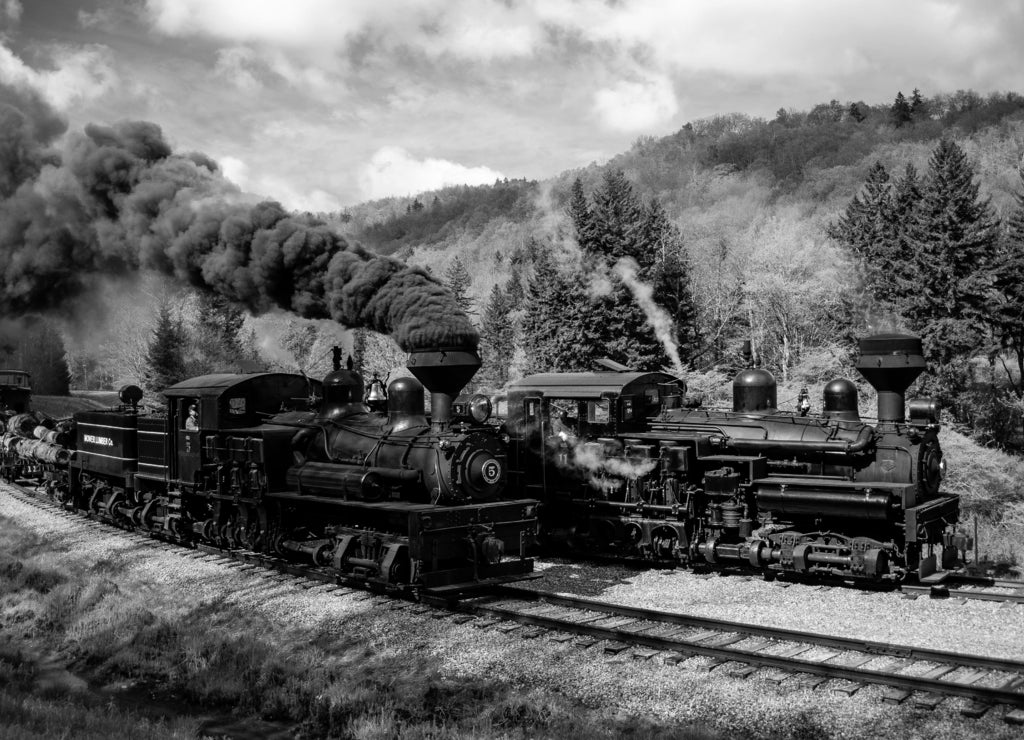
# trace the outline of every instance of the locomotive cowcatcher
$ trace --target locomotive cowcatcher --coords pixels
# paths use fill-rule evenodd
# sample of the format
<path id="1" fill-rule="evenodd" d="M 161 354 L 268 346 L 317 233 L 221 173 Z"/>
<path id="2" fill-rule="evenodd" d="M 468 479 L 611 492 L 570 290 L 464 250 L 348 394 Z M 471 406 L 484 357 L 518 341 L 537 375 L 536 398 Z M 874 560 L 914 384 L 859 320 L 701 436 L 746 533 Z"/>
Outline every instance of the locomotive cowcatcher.
<path id="1" fill-rule="evenodd" d="M 51 468 L 49 487 L 70 508 L 86 509 L 95 516 L 178 540 L 252 550 L 301 560 L 378 590 L 451 593 L 530 576 L 533 564 L 526 552 L 536 535 L 536 501 L 504 499 L 507 467 L 502 440 L 484 418 L 452 417 L 450 402 L 481 364 L 473 351 L 440 349 L 412 353 L 408 364 L 417 378 L 399 378 L 391 383 L 385 409 L 371 410 L 363 401 L 363 379 L 340 364 L 340 350 L 335 350 L 335 369 L 320 382 L 287 373 L 213 374 L 184 381 L 164 390 L 165 406 L 159 414 L 140 411 L 141 392 L 133 385 L 122 390 L 120 408 L 76 414 L 75 451 L 67 469 Z M 424 384 L 431 390 L 431 415 L 424 414 Z"/>
<path id="2" fill-rule="evenodd" d="M 584 553 L 610 554 L 704 567 L 752 569 L 770 577 L 785 573 L 872 580 L 896 580 L 909 576 L 926 579 L 942 567 L 951 567 L 970 541 L 953 531 L 959 516 L 959 497 L 939 492 L 944 468 L 938 437 L 940 408 L 936 400 L 922 399 L 905 404 L 905 391 L 925 367 L 919 338 L 902 335 L 878 335 L 861 339 L 858 370 L 878 392 L 878 420 L 874 426 L 859 419 L 856 385 L 843 378 L 826 385 L 821 417 L 778 411 L 775 379 L 764 369 L 751 368 L 735 376 L 731 412 L 686 406 L 684 382 L 666 373 L 604 372 L 532 375 L 514 384 L 509 392 L 510 480 L 513 488 L 542 501 L 542 529 L 546 543 Z"/>

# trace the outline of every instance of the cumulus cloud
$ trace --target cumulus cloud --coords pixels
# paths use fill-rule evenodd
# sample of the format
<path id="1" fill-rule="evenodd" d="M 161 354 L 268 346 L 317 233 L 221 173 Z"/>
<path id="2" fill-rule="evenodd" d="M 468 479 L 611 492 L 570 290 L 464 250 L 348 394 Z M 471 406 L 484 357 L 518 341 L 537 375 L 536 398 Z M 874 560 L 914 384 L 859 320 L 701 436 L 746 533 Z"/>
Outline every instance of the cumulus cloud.
<path id="1" fill-rule="evenodd" d="M 477 0 L 455 0 L 441 4 L 420 0 L 394 0 L 384 3 L 374 0 L 291 0 L 285 8 L 275 0 L 146 0 L 147 16 L 153 27 L 162 33 L 173 36 L 204 35 L 231 41 L 289 47 L 315 53 L 328 49 L 337 50 L 350 41 L 369 33 L 383 46 L 410 46 L 435 56 L 448 54 L 483 59 L 530 54 L 543 36 L 543 29 L 532 3 L 481 2 Z"/>
<path id="2" fill-rule="evenodd" d="M 19 22 L 23 11 L 23 7 L 20 0 L 0 0 L 0 22 L 5 22 L 15 24 Z"/>
<path id="3" fill-rule="evenodd" d="M 255 73 L 257 62 L 257 55 L 249 48 L 237 46 L 223 49 L 218 52 L 214 72 L 241 90 L 248 92 L 257 92 L 262 86 Z"/>
<path id="4" fill-rule="evenodd" d="M 236 184 L 243 191 L 257 196 L 276 200 L 292 211 L 319 213 L 341 210 L 342 205 L 337 197 L 319 188 L 302 190 L 286 178 L 264 172 L 254 175 L 251 168 L 242 158 L 226 155 L 215 158 L 225 178 Z"/>
<path id="5" fill-rule="evenodd" d="M 406 195 L 439 188 L 449 185 L 463 184 L 472 185 L 488 184 L 505 177 L 499 172 L 485 166 L 469 167 L 448 160 L 432 158 L 417 159 L 401 147 L 388 146 L 378 149 L 360 175 L 360 184 L 365 198 L 372 199 L 398 195 Z"/>
<path id="6" fill-rule="evenodd" d="M 678 103 L 670 80 L 663 76 L 642 81 L 621 81 L 610 87 L 602 88 L 594 94 L 594 109 L 600 120 L 608 127 L 622 132 L 636 132 L 647 131 L 668 125 L 679 110 Z"/>
<path id="7" fill-rule="evenodd" d="M 78 48 L 61 45 L 52 46 L 47 50 L 52 69 L 37 70 L 29 66 L 4 45 L 0 43 L 0 82 L 36 90 L 51 104 L 58 109 L 65 110 L 80 100 L 94 98 L 114 88 L 118 82 L 118 76 L 114 70 L 110 49 L 101 45 L 90 45 Z"/>

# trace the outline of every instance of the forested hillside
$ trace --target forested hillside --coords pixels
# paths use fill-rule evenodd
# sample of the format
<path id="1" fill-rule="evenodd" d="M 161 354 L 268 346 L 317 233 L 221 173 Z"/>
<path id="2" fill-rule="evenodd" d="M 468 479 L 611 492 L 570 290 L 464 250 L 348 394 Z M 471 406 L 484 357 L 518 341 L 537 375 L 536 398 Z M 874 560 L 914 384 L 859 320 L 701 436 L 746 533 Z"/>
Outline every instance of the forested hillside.
<path id="1" fill-rule="evenodd" d="M 1024 150 L 1024 97 L 1014 93 L 981 94 L 971 91 L 927 96 L 916 90 L 883 104 L 833 100 L 803 112 L 782 108 L 771 121 L 737 114 L 690 122 L 668 137 L 642 139 L 616 158 L 540 182 L 510 181 L 483 187 L 460 187 L 364 204 L 333 217 L 347 236 L 427 267 L 467 297 L 482 332 L 489 367 L 479 380 L 493 386 L 525 372 L 545 368 L 580 369 L 602 355 L 635 366 L 672 366 L 675 346 L 694 386 L 710 394 L 723 393 L 743 339 L 752 340 L 755 358 L 780 376 L 783 399 L 848 367 L 855 337 L 870 331 L 906 330 L 924 333 L 934 371 L 927 391 L 941 396 L 963 428 L 986 442 L 1019 442 L 1021 400 L 1019 338 L 1009 329 L 1024 298 L 1010 291 L 1011 280 L 996 280 L 1024 247 L 1012 228 L 1024 185 L 1018 170 Z M 868 250 L 838 224 L 864 205 L 862 192 L 883 171 L 889 183 L 876 217 L 891 233 L 869 235 L 868 240 L 903 242 L 902 251 Z M 953 209 L 952 219 L 976 219 L 975 247 L 960 227 L 942 227 L 942 209 Z M 969 281 L 954 279 L 939 297 L 928 298 L 944 270 L 958 277 L 959 262 L 969 263 Z M 938 147 L 952 145 L 963 157 L 956 166 L 934 161 Z M 893 300 L 878 283 L 880 274 L 897 282 L 887 290 L 921 300 Z M 467 278 L 451 280 L 453 260 L 469 269 Z M 939 192 L 944 178 L 959 178 L 958 192 Z M 913 246 L 899 233 L 914 221 Z M 967 333 L 950 330 L 951 322 L 976 329 Z M 631 286 L 622 257 L 634 264 Z M 638 288 L 648 288 L 646 310 Z M 905 199 L 895 210 L 886 201 Z"/>
<path id="2" fill-rule="evenodd" d="M 635 367 L 682 366 L 694 389 L 713 396 L 725 393 L 743 340 L 751 340 L 756 359 L 779 375 L 783 402 L 847 369 L 855 338 L 869 331 L 897 329 L 924 333 L 935 370 L 957 367 L 930 390 L 944 397 L 966 432 L 1002 444 L 1019 439 L 1021 401 L 1019 335 L 1010 330 L 1024 303 L 1007 279 L 1022 248 L 1016 220 L 1024 184 L 1018 172 L 1024 150 L 1024 98 L 1016 93 L 924 95 L 915 90 L 888 103 L 831 100 L 805 112 L 782 108 L 771 121 L 733 113 L 688 123 L 669 136 L 643 138 L 617 157 L 541 181 L 503 180 L 488 186 L 453 186 L 411 197 L 369 202 L 324 216 L 340 233 L 367 246 L 427 268 L 456 292 L 480 329 L 486 366 L 477 383 L 495 388 L 524 373 L 541 369 L 587 368 L 601 355 Z M 336 328 L 280 316 L 242 319 L 191 294 L 146 285 L 114 296 L 103 320 L 69 355 L 74 385 L 97 387 L 138 376 L 156 378 L 151 364 L 160 333 L 176 332 L 185 349 L 175 373 L 239 366 L 213 349 L 225 343 L 237 348 L 245 366 L 275 366 L 316 372 L 324 367 L 329 345 L 339 340 Z M 938 253 L 929 246 L 946 206 L 976 221 L 969 298 L 953 282 L 937 300 L 947 307 L 945 316 L 927 301 L 895 300 L 897 296 L 931 297 L 936 275 L 925 270 L 930 262 L 956 272 L 965 234 L 948 232 Z M 402 365 L 404 355 L 387 339 L 363 332 L 343 339 L 369 372 L 384 375 Z M 933 161 L 940 145 L 962 153 L 957 172 L 939 173 Z M 939 193 L 937 179 L 957 179 L 959 192 Z M 978 330 L 949 334 L 955 322 Z"/>

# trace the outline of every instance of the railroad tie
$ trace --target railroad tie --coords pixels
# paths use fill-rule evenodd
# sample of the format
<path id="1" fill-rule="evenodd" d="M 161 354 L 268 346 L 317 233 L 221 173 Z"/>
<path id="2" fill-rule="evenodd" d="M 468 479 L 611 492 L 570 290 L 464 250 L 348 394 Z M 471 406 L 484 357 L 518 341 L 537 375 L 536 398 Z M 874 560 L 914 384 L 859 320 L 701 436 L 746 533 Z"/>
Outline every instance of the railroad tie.
<path id="1" fill-rule="evenodd" d="M 842 680 L 831 687 L 832 692 L 841 693 L 850 696 L 855 694 L 864 687 L 864 684 L 856 681 Z"/>
<path id="2" fill-rule="evenodd" d="M 944 698 L 942 695 L 930 692 L 923 692 L 915 695 L 913 703 L 916 707 L 927 709 L 934 709 L 942 702 Z"/>
<path id="3" fill-rule="evenodd" d="M 828 677 L 814 674 L 803 674 L 799 680 L 799 687 L 814 691 L 820 685 L 828 682 Z"/>
<path id="4" fill-rule="evenodd" d="M 1024 725 L 1024 709 L 1014 709 L 1007 712 L 1004 716 L 1004 721 L 1009 724 L 1016 725 Z"/>
<path id="5" fill-rule="evenodd" d="M 653 649 L 636 649 L 632 656 L 635 661 L 648 661 L 659 655 L 661 651 Z"/>
<path id="6" fill-rule="evenodd" d="M 897 705 L 902 703 L 911 696 L 913 692 L 899 688 L 889 687 L 883 690 L 881 699 L 884 703 Z"/>
<path id="7" fill-rule="evenodd" d="M 729 671 L 729 675 L 736 678 L 743 679 L 747 678 L 761 668 L 757 665 L 743 664 Z"/>
<path id="8" fill-rule="evenodd" d="M 976 719 L 982 717 L 991 707 L 991 705 L 983 702 L 976 701 L 972 701 L 961 709 L 961 714 L 966 717 Z"/>

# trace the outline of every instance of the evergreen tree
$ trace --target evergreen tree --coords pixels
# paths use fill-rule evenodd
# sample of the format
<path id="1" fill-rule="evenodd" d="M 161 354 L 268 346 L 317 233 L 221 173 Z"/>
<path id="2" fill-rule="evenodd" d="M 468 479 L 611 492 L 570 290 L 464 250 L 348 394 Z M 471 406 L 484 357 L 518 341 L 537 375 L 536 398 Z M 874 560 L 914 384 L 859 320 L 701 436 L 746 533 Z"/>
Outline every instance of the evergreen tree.
<path id="1" fill-rule="evenodd" d="M 183 355 L 183 334 L 181 324 L 173 318 L 170 307 L 165 304 L 160 307 L 156 326 L 148 349 L 145 382 L 150 390 L 161 391 L 185 378 L 185 371 Z"/>
<path id="2" fill-rule="evenodd" d="M 196 340 L 201 350 L 214 364 L 231 365 L 244 353 L 242 345 L 242 330 L 245 318 L 243 311 L 223 296 L 203 293 L 199 295 L 197 317 L 197 335 Z"/>
<path id="3" fill-rule="evenodd" d="M 501 389 L 507 384 L 515 349 L 515 326 L 511 313 L 511 305 L 507 295 L 500 285 L 495 285 L 483 313 L 481 332 L 481 354 L 483 362 L 483 377 L 479 379 Z"/>
<path id="4" fill-rule="evenodd" d="M 469 289 L 472 283 L 472 279 L 468 270 L 460 258 L 456 256 L 452 260 L 445 272 L 443 283 L 452 294 L 457 305 L 469 316 L 476 316 L 472 306 L 472 301 L 468 294 Z"/>
<path id="5" fill-rule="evenodd" d="M 596 347 L 601 347 L 600 325 L 591 314 L 583 275 L 560 268 L 548 249 L 536 244 L 537 250 L 533 265 L 533 276 L 527 287 L 523 325 L 523 348 L 529 361 L 526 372 L 569 371 L 591 370 Z"/>
<path id="6" fill-rule="evenodd" d="M 906 231 L 907 245 L 911 253 L 916 289 L 905 296 L 904 314 L 924 340 L 927 359 L 936 366 L 946 366 L 958 361 L 963 362 L 984 345 L 990 295 L 993 284 L 998 232 L 998 222 L 988 200 L 980 198 L 973 167 L 960 147 L 950 139 L 942 139 L 931 155 L 928 172 L 921 188 L 921 198 Z"/>
<path id="7" fill-rule="evenodd" d="M 895 127 L 899 128 L 912 121 L 912 114 L 910 105 L 900 90 L 897 95 L 890 109 L 890 120 Z"/>
<path id="8" fill-rule="evenodd" d="M 911 226 L 915 221 L 922 199 L 921 181 L 914 164 L 908 163 L 902 176 L 893 183 L 890 218 L 891 224 L 890 242 L 883 262 L 876 271 L 876 296 L 893 309 L 902 311 L 903 297 L 919 288 L 913 257 L 913 247 L 908 242 Z"/>
<path id="9" fill-rule="evenodd" d="M 909 111 L 913 120 L 921 120 L 927 116 L 926 104 L 924 99 L 921 94 L 919 89 L 914 88 L 909 104 Z"/>
<path id="10" fill-rule="evenodd" d="M 644 249 L 639 232 L 643 219 L 643 209 L 622 169 L 605 172 L 601 187 L 593 194 L 590 212 L 590 232 L 577 232 L 577 240 L 585 255 L 598 258 L 612 264 L 622 257 L 631 257 L 642 267 L 649 267 L 653 260 L 652 255 Z"/>
<path id="11" fill-rule="evenodd" d="M 654 299 L 667 313 L 674 324 L 673 339 L 677 343 L 681 359 L 685 362 L 696 350 L 699 340 L 697 311 L 690 280 L 690 265 L 679 230 L 671 223 L 660 203 L 652 199 L 645 210 L 641 238 L 654 255 L 654 262 L 649 273 Z"/>
<path id="12" fill-rule="evenodd" d="M 831 237 L 846 245 L 855 255 L 868 290 L 876 300 L 891 308 L 897 291 L 894 284 L 894 270 L 901 269 L 896 227 L 894 196 L 890 176 L 881 162 L 876 161 L 869 171 L 866 181 L 836 222 L 829 225 L 827 232 Z"/>
<path id="13" fill-rule="evenodd" d="M 521 276 L 517 266 L 513 266 L 511 273 L 504 287 L 504 291 L 509 305 L 509 310 L 514 311 L 519 310 L 522 306 L 525 296 L 522 284 Z"/>
<path id="14" fill-rule="evenodd" d="M 593 227 L 590 206 L 584 191 L 581 179 L 577 177 L 573 182 L 570 190 L 570 197 L 567 209 L 567 213 L 574 228 L 579 246 L 585 251 L 589 251 L 591 246 Z"/>
<path id="15" fill-rule="evenodd" d="M 863 122 L 866 118 L 866 114 L 860 104 L 856 102 L 851 102 L 847 109 L 847 116 L 852 120 L 857 123 Z"/>
<path id="16" fill-rule="evenodd" d="M 991 314 L 996 334 L 1003 348 L 1015 354 L 1018 374 L 1013 389 L 1018 399 L 1024 398 L 1024 163 L 1018 171 L 1023 188 L 1015 194 L 1015 205 L 1006 219 L 994 270 L 995 277 L 993 301 Z"/>
<path id="17" fill-rule="evenodd" d="M 12 369 L 24 370 L 30 374 L 32 391 L 39 395 L 69 395 L 70 373 L 63 338 L 55 323 L 34 317 L 8 321 L 3 327 L 0 339 L 0 366 Z"/>

